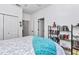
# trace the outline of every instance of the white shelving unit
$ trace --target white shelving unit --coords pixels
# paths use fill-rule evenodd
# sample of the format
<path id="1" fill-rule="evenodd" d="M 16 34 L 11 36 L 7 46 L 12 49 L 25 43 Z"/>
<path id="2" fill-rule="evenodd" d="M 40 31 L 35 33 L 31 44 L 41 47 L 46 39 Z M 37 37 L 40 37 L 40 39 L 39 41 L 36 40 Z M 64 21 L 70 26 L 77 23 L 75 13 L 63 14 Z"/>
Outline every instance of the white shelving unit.
<path id="1" fill-rule="evenodd" d="M 71 36 L 72 38 L 71 43 L 72 41 L 71 45 L 72 51 L 71 50 L 73 56 L 74 55 L 79 55 L 79 26 L 75 26 L 71 25 L 71 30 L 72 28 L 71 32 L 72 32 Z"/>
<path id="2" fill-rule="evenodd" d="M 71 31 L 64 31 L 60 30 L 60 35 L 68 35 L 69 36 L 68 39 L 60 38 L 60 44 L 61 46 L 64 50 L 67 55 L 71 55 Z"/>

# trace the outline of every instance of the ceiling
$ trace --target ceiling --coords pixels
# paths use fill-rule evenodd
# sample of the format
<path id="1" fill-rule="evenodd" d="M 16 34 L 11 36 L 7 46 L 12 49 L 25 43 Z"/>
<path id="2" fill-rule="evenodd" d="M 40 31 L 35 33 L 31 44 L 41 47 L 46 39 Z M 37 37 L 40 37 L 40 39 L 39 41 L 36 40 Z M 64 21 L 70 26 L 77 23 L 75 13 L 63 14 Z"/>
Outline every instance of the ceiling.
<path id="1" fill-rule="evenodd" d="M 26 13 L 31 14 L 36 12 L 50 5 L 51 4 L 17 4 L 15 5 L 19 6 L 23 8 L 23 12 Z"/>

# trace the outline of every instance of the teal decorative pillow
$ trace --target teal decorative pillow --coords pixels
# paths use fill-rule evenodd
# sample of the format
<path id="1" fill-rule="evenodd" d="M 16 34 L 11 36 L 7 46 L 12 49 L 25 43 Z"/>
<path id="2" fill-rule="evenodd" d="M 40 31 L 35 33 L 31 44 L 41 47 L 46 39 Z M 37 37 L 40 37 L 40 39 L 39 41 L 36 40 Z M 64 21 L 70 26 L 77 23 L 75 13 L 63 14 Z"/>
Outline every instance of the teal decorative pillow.
<path id="1" fill-rule="evenodd" d="M 34 49 L 36 55 L 56 55 L 56 45 L 55 44 L 51 39 L 39 37 L 38 36 L 34 36 L 33 38 L 33 42 L 32 40 Z"/>

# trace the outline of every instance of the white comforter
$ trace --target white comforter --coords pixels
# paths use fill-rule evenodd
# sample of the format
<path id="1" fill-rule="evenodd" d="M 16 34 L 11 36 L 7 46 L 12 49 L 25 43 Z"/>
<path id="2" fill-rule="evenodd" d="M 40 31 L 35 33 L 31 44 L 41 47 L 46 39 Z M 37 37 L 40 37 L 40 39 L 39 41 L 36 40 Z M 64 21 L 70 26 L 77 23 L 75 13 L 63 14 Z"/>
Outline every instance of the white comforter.
<path id="1" fill-rule="evenodd" d="M 14 38 L 16 39 L 3 40 L 0 41 L 0 55 L 35 55 L 34 50 L 32 44 L 32 37 L 34 36 L 26 36 L 28 37 Z M 56 43 L 57 53 L 58 55 L 62 55 L 65 54 L 62 48 Z"/>
<path id="2" fill-rule="evenodd" d="M 31 54 L 33 55 L 34 53 L 32 45 L 32 36 L 26 36 L 28 37 L 18 38 L 6 40 L 1 40 L 0 43 L 0 55 L 30 55 L 28 54 L 32 55 Z"/>

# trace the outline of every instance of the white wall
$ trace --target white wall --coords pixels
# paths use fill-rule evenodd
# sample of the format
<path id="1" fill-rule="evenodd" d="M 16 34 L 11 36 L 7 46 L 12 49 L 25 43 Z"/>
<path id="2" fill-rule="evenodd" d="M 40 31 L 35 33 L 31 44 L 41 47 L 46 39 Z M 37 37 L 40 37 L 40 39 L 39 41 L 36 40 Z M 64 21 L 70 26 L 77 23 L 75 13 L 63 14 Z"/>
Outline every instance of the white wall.
<path id="1" fill-rule="evenodd" d="M 38 28 L 38 21 L 37 23 L 38 20 L 37 19 L 44 17 L 45 19 L 45 33 L 44 34 L 47 38 L 48 36 L 48 25 L 52 25 L 54 21 L 55 21 L 57 25 L 68 25 L 70 29 L 70 25 L 72 24 L 76 25 L 74 24 L 79 23 L 79 5 L 70 5 L 66 4 L 68 5 L 52 5 L 48 7 L 43 9 L 36 13 L 31 16 L 33 16 L 34 24 L 34 32 L 36 36 L 38 32 L 37 30 Z"/>
<path id="2" fill-rule="evenodd" d="M 0 4 L 0 13 L 2 13 L 12 15 L 19 16 L 19 14 L 21 10 L 22 9 L 18 7 L 18 6 L 10 4 Z"/>
<path id="3" fill-rule="evenodd" d="M 22 8 L 19 7 L 15 5 L 9 4 L 0 4 L 0 13 L 11 15 L 16 16 L 18 16 L 18 25 L 20 25 L 19 22 L 22 21 Z M 20 37 L 22 36 L 22 27 L 19 27 L 19 28 L 18 32 Z"/>
<path id="4" fill-rule="evenodd" d="M 31 19 L 31 15 L 26 13 L 23 13 L 23 20 L 25 20 L 30 21 Z"/>

